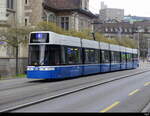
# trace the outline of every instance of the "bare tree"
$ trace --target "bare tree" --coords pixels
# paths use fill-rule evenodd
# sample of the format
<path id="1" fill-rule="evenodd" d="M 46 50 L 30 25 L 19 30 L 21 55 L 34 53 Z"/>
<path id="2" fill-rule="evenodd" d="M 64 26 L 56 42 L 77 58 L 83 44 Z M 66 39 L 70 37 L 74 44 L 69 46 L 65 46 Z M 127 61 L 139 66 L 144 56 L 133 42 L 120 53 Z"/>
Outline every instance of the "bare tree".
<path id="1" fill-rule="evenodd" d="M 8 45 L 14 47 L 16 51 L 15 57 L 16 59 L 16 75 L 18 75 L 18 67 L 19 51 L 19 45 L 23 43 L 24 43 L 24 44 L 28 42 L 28 37 L 29 33 L 33 30 L 25 27 L 21 27 L 19 28 L 11 28 L 4 30 L 0 30 L 0 42 L 6 42 L 7 44 Z"/>

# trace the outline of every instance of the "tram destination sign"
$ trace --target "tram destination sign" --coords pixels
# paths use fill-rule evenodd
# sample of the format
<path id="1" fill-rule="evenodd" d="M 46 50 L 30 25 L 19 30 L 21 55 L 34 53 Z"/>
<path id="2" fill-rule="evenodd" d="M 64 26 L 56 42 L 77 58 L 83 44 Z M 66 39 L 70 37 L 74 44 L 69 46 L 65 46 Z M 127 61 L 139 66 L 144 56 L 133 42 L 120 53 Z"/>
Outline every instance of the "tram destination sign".
<path id="1" fill-rule="evenodd" d="M 49 43 L 49 33 L 33 33 L 31 34 L 30 43 Z"/>

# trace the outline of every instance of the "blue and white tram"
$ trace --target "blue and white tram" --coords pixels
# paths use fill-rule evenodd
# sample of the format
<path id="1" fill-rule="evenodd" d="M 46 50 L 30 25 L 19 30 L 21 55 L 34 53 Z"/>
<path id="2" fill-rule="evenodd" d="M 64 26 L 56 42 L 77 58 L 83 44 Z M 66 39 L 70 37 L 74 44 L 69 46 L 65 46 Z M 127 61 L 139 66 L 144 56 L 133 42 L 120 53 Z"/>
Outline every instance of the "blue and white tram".
<path id="1" fill-rule="evenodd" d="M 111 45 L 107 43 L 99 42 L 91 40 L 82 39 L 75 37 L 68 36 L 62 35 L 47 31 L 42 31 L 44 32 L 33 32 L 30 34 L 29 53 L 29 57 L 27 71 L 27 77 L 31 79 L 59 79 L 68 78 L 86 75 L 99 73 L 106 72 L 122 70 L 134 68 L 138 67 L 138 60 L 137 50 L 135 50 L 116 45 Z"/>

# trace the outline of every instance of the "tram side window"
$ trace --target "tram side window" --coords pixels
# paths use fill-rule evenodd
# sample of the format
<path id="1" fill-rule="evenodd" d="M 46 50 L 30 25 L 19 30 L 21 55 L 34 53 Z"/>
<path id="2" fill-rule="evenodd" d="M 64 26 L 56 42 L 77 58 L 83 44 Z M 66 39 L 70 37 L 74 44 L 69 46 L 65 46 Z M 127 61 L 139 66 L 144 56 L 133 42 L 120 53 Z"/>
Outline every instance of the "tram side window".
<path id="1" fill-rule="evenodd" d="M 99 50 L 95 50 L 95 62 L 96 64 L 100 63 L 100 59 L 99 58 L 100 54 Z"/>
<path id="2" fill-rule="evenodd" d="M 60 46 L 49 46 L 48 50 L 49 48 L 48 52 L 49 50 L 48 54 L 50 54 L 47 56 L 51 57 L 49 59 L 50 65 L 60 65 Z"/>
<path id="3" fill-rule="evenodd" d="M 132 62 L 132 54 L 128 53 L 127 56 L 127 62 Z"/>
<path id="4" fill-rule="evenodd" d="M 126 63 L 127 58 L 126 60 L 126 54 L 125 53 L 121 53 L 121 61 L 122 63 Z"/>
<path id="5" fill-rule="evenodd" d="M 110 63 L 110 55 L 109 51 L 103 50 L 101 52 L 101 63 Z"/>
<path id="6" fill-rule="evenodd" d="M 69 65 L 80 64 L 81 64 L 81 49 L 79 48 L 67 47 L 67 51 L 66 49 L 67 53 L 67 61 Z"/>
<path id="7" fill-rule="evenodd" d="M 134 62 L 138 61 L 138 54 L 133 54 L 133 60 Z"/>
<path id="8" fill-rule="evenodd" d="M 66 65 L 67 64 L 66 55 L 68 53 L 64 52 L 67 51 L 64 49 L 67 49 L 63 46 L 61 46 L 61 65 Z"/>
<path id="9" fill-rule="evenodd" d="M 120 63 L 120 52 L 118 52 L 112 51 L 111 54 L 111 63 Z"/>
<path id="10" fill-rule="evenodd" d="M 120 52 L 116 52 L 116 62 L 119 63 L 121 62 L 121 53 Z"/>
<path id="11" fill-rule="evenodd" d="M 99 50 L 91 49 L 84 49 L 84 63 L 87 64 L 98 64 L 99 62 Z"/>
<path id="12" fill-rule="evenodd" d="M 111 52 L 111 63 L 115 63 L 115 52 Z"/>

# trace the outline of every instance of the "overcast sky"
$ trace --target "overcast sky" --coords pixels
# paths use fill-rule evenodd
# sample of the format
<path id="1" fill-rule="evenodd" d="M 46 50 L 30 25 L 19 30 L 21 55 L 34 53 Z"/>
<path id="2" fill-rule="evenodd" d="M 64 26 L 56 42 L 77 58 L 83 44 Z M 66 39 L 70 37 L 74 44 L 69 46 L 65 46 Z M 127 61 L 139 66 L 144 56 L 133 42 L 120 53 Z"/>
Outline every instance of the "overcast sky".
<path id="1" fill-rule="evenodd" d="M 101 1 L 102 1 L 106 2 L 104 3 L 107 4 L 108 8 L 120 8 L 125 10 L 125 15 L 130 15 L 128 14 L 139 16 L 145 16 L 150 17 L 150 0 L 90 0 L 90 10 L 94 13 L 99 13 L 99 9 L 101 8 Z"/>

